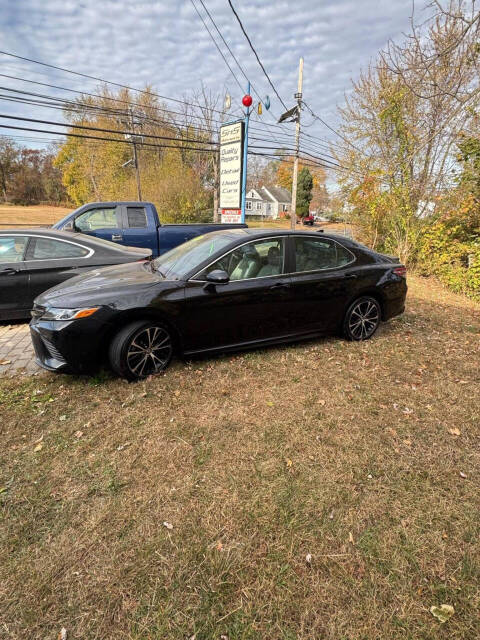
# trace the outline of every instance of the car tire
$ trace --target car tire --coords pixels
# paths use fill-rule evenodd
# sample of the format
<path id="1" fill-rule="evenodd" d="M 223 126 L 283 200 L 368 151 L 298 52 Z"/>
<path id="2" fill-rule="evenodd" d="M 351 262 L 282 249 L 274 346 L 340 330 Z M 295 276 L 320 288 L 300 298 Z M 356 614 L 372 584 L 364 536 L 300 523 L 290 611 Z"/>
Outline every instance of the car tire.
<path id="1" fill-rule="evenodd" d="M 174 348 L 174 341 L 171 330 L 165 325 L 159 322 L 142 320 L 129 324 L 121 329 L 114 337 L 109 348 L 109 362 L 114 372 L 125 379 L 132 381 L 140 380 L 152 375 L 160 373 L 166 369 L 172 359 Z"/>
<path id="2" fill-rule="evenodd" d="M 379 327 L 381 320 L 381 308 L 379 302 L 374 298 L 370 296 L 364 296 L 355 300 L 349 307 L 345 315 L 343 326 L 343 334 L 348 340 L 355 341 L 363 341 L 371 338 Z"/>

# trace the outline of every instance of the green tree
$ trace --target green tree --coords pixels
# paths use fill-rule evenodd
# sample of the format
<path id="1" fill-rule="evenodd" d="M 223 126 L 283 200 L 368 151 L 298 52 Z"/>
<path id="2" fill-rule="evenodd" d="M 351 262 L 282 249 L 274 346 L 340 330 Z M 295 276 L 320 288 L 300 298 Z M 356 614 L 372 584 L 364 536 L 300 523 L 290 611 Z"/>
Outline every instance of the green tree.
<path id="1" fill-rule="evenodd" d="M 307 167 L 303 167 L 298 176 L 296 206 L 296 212 L 298 216 L 303 218 L 308 215 L 310 205 L 313 195 L 312 193 L 313 189 L 313 178 L 308 168 Z"/>

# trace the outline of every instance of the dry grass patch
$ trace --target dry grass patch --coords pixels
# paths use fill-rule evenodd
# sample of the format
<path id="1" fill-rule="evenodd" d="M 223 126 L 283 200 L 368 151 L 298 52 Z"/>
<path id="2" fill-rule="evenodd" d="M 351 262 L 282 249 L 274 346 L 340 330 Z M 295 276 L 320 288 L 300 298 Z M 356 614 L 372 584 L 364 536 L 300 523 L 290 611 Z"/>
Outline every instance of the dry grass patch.
<path id="1" fill-rule="evenodd" d="M 46 226 L 51 225 L 58 221 L 68 213 L 74 209 L 70 208 L 51 206 L 35 205 L 29 206 L 9 205 L 4 204 L 0 206 L 0 228 L 13 228 L 17 225 Z"/>
<path id="2" fill-rule="evenodd" d="M 385 325 L 374 340 L 359 345 L 332 338 L 295 346 L 176 365 L 163 376 L 133 386 L 105 375 L 92 380 L 64 377 L 0 381 L 1 416 L 0 477 L 2 516 L 0 535 L 0 627 L 5 638 L 54 639 L 63 625 L 71 638 L 131 639 L 218 639 L 223 633 L 230 639 L 345 640 L 406 638 L 465 640 L 480 637 L 479 366 L 480 306 L 445 291 L 431 280 L 411 279 L 407 314 Z M 443 626 L 429 613 L 431 605 L 453 604 L 456 614 Z"/>

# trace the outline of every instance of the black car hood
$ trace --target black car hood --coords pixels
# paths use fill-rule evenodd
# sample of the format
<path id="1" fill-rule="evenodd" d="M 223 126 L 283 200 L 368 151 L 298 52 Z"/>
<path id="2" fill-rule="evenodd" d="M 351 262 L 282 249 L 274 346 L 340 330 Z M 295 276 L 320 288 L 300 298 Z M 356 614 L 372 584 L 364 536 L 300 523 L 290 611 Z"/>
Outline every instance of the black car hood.
<path id="1" fill-rule="evenodd" d="M 118 297 L 132 291 L 139 291 L 164 281 L 163 277 L 156 271 L 152 270 L 151 263 L 143 261 L 126 264 L 97 268 L 74 277 L 48 290 L 36 298 L 35 303 L 40 305 L 73 308 L 86 304 L 97 304 L 103 299 L 113 302 Z"/>

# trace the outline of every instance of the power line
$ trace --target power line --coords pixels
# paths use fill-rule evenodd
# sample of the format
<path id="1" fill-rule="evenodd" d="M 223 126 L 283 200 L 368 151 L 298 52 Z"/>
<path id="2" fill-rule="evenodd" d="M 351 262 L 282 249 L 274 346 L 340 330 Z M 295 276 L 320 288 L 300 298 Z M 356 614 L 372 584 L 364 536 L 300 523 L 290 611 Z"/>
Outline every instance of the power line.
<path id="1" fill-rule="evenodd" d="M 360 153 L 366 157 L 370 159 L 362 150 L 357 147 L 350 141 L 326 122 L 321 117 L 314 113 L 310 106 L 304 101 L 302 101 L 303 104 L 314 118 L 319 121 L 330 130 L 343 140 L 349 145 Z"/>
<path id="2" fill-rule="evenodd" d="M 239 24 L 241 29 L 245 36 L 248 42 L 250 47 L 254 54 L 258 62 L 270 85 L 274 91 L 284 108 L 288 111 L 288 107 L 286 106 L 270 78 L 253 45 L 243 25 L 241 20 L 236 11 L 231 1 L 232 0 L 228 0 L 230 7 L 236 18 Z"/>
<path id="3" fill-rule="evenodd" d="M 203 144 L 216 146 L 218 144 L 213 141 L 205 141 L 188 138 L 181 138 L 166 136 L 162 136 L 150 134 L 143 134 L 139 135 L 137 132 L 102 128 L 76 124 L 51 121 L 15 116 L 4 114 L 0 114 L 0 118 L 10 119 L 42 124 L 46 124 L 77 129 L 97 131 L 104 133 L 111 133 L 119 135 L 127 135 L 148 138 L 165 140 L 183 142 L 191 142 L 197 144 Z"/>
<path id="4" fill-rule="evenodd" d="M 203 17 L 194 2 L 194 0 L 190 0 L 190 1 L 201 20 L 205 28 L 209 34 L 211 38 L 217 49 L 224 61 L 241 90 L 243 93 L 243 88 L 240 82 L 230 66 L 226 58 L 218 45 L 211 32 Z M 202 1 L 202 5 L 205 9 L 205 6 Z"/>
<path id="5" fill-rule="evenodd" d="M 132 144 L 130 141 L 119 138 L 109 138 L 90 135 L 90 136 L 68 132 L 68 133 L 57 131 L 38 129 L 9 125 L 0 124 L 0 128 L 39 133 L 45 133 L 51 135 L 57 135 L 67 137 L 83 138 L 89 140 L 95 140 L 109 142 L 122 143 L 130 145 Z M 178 145 L 142 143 L 142 146 L 146 146 L 154 148 L 171 148 L 180 151 L 190 150 L 199 152 L 212 153 L 217 151 L 215 149 L 199 148 L 189 146 L 187 147 L 179 147 Z"/>
<path id="6" fill-rule="evenodd" d="M 161 95 L 152 91 L 144 90 L 133 87 L 86 74 L 40 61 L 1 50 L 0 49 L 0 54 L 8 56 L 35 64 L 43 66 L 99 82 L 139 93 L 161 98 L 163 100 L 169 100 L 181 104 L 202 108 L 202 105 L 199 104 Z M 222 114 L 223 112 L 217 109 L 211 109 L 214 112 Z"/>

